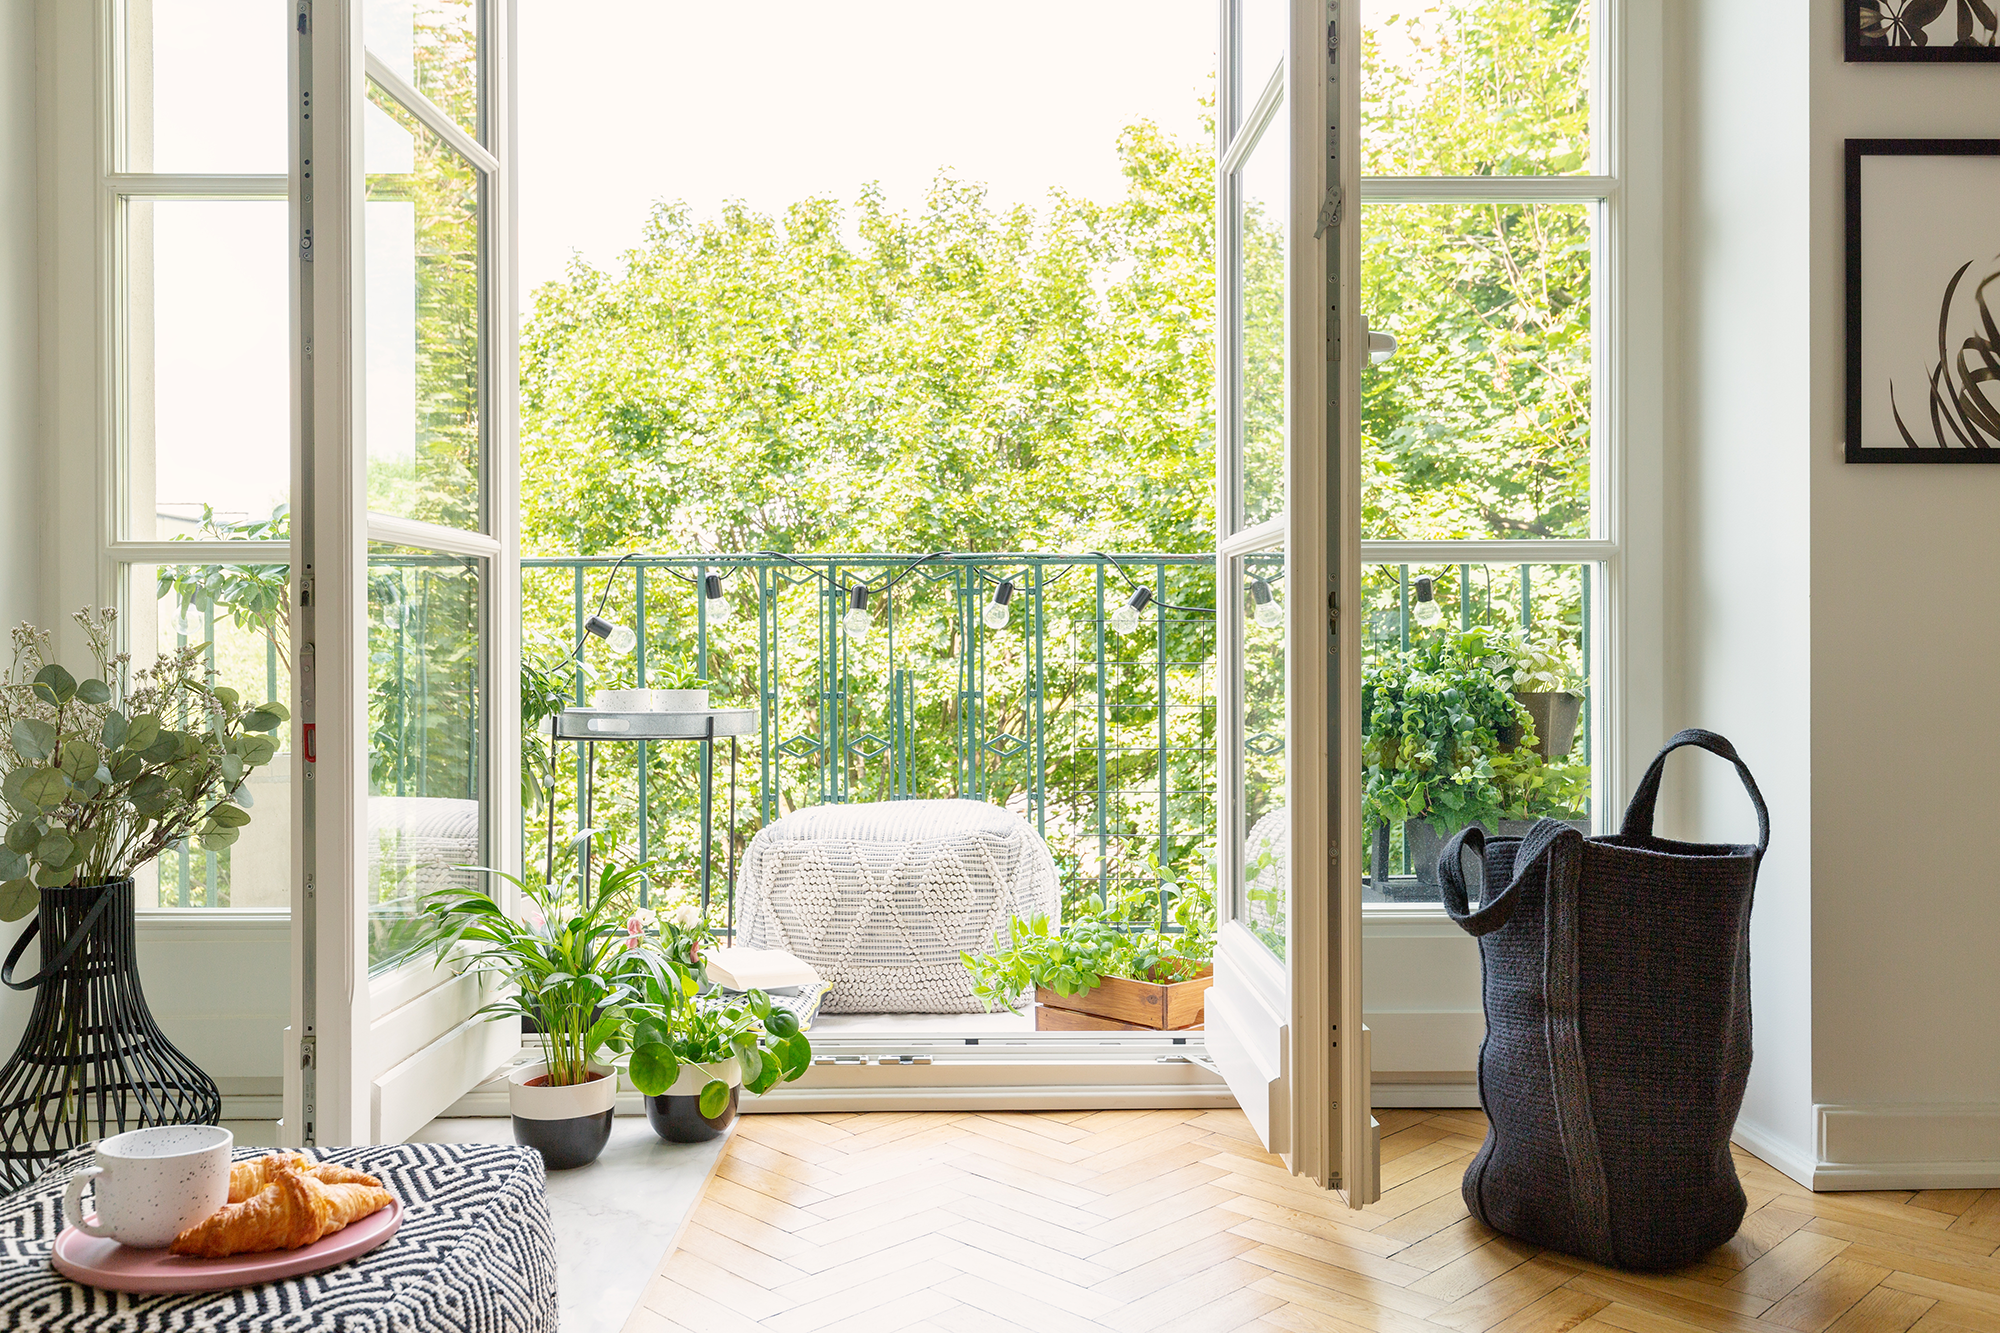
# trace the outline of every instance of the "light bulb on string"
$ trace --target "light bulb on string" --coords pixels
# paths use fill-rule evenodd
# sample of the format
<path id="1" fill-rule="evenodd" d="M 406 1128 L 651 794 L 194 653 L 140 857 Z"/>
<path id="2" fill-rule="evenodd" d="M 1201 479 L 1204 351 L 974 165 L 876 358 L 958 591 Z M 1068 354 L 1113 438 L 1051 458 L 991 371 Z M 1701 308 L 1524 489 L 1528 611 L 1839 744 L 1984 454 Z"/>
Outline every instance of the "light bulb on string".
<path id="1" fill-rule="evenodd" d="M 1252 579 L 1250 592 L 1254 606 L 1253 615 L 1256 623 L 1266 628 L 1281 628 L 1284 622 L 1283 605 L 1277 602 L 1268 581 L 1261 578 Z"/>
<path id="2" fill-rule="evenodd" d="M 1011 614 L 1010 603 L 1015 587 L 1011 580 L 1002 580 L 997 587 L 992 598 L 982 611 L 982 621 L 990 630 L 1003 630 L 1009 625 Z"/>
<path id="3" fill-rule="evenodd" d="M 704 577 L 704 609 L 707 620 L 712 623 L 728 619 L 730 607 L 723 593 L 721 575 L 711 572 Z"/>
<path id="4" fill-rule="evenodd" d="M 852 587 L 850 595 L 850 606 L 843 618 L 843 627 L 849 638 L 858 641 L 865 639 L 870 632 L 873 618 L 868 609 L 868 595 L 865 585 L 857 584 Z"/>
<path id="5" fill-rule="evenodd" d="M 587 633 L 604 641 L 613 653 L 622 656 L 631 654 L 637 646 L 637 635 L 631 627 L 611 622 L 598 615 L 592 615 L 584 622 Z"/>
<path id="6" fill-rule="evenodd" d="M 1442 607 L 1435 598 L 1434 580 L 1428 576 L 1415 579 L 1415 602 L 1412 608 L 1412 618 L 1420 627 L 1429 628 L 1437 626 L 1443 619 Z"/>
<path id="7" fill-rule="evenodd" d="M 1110 627 L 1121 635 L 1133 633 L 1138 629 L 1142 611 L 1153 599 L 1150 590 L 1142 587 L 1135 590 L 1129 599 L 1115 610 L 1110 617 Z"/>

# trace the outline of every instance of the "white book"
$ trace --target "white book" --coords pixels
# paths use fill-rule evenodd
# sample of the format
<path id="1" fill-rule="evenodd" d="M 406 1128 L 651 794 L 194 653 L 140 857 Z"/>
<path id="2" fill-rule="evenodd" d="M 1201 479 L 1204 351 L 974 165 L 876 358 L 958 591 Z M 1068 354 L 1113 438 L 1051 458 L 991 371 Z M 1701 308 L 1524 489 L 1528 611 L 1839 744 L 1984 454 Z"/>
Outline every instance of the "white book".
<path id="1" fill-rule="evenodd" d="M 810 965 L 786 951 L 727 947 L 710 950 L 703 959 L 711 981 L 723 987 L 740 991 L 755 989 L 769 991 L 790 987 L 815 988 L 823 984 L 821 978 Z"/>

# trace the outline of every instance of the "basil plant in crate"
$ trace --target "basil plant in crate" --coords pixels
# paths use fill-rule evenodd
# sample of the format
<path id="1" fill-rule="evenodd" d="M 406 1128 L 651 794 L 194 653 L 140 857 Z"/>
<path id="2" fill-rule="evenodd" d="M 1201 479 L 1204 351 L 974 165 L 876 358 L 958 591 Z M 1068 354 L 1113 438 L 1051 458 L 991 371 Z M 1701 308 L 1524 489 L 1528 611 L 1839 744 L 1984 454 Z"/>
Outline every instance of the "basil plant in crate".
<path id="1" fill-rule="evenodd" d="M 135 874 L 196 834 L 211 849 L 229 845 L 251 818 L 246 778 L 277 753 L 275 733 L 290 716 L 279 701 L 247 706 L 237 692 L 216 682 L 204 643 L 165 653 L 151 666 L 132 670 L 127 655 L 114 651 L 115 612 L 85 609 L 76 615 L 93 663 L 82 679 L 52 658 L 50 634 L 26 624 L 12 631 L 12 660 L 0 682 L 0 794 L 7 828 L 0 849 L 0 919 L 37 915 L 0 964 L 0 979 L 14 989 L 35 991 L 35 1003 L 19 1046 L 0 1072 L 0 1187 L 20 1185 L 74 1144 L 138 1125 L 216 1121 L 221 1109 L 214 1081 L 163 1037 L 145 1002 L 134 955 Z M 41 970 L 31 979 L 15 981 L 14 969 L 39 934 Z"/>
<path id="2" fill-rule="evenodd" d="M 1444 838 L 1475 823 L 1493 832 L 1508 832 L 1507 824 L 1544 817 L 1580 820 L 1589 787 L 1589 766 L 1579 759 L 1545 757 L 1535 715 L 1516 694 L 1520 683 L 1542 684 L 1554 675 L 1556 656 L 1527 649 L 1515 635 L 1480 627 L 1467 631 L 1430 635 L 1405 652 L 1388 653 L 1364 674 L 1364 817 L 1373 837 L 1373 885 L 1386 895 L 1395 887 L 1387 872 L 1399 842 L 1409 854 L 1421 891 L 1434 895 L 1436 851 Z"/>

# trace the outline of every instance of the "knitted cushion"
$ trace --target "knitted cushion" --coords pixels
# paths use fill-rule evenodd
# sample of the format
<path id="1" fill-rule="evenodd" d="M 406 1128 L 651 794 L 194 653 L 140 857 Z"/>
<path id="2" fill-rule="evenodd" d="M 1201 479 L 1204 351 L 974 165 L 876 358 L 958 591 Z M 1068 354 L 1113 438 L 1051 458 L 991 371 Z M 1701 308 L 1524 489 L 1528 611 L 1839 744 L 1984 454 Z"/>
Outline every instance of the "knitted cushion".
<path id="1" fill-rule="evenodd" d="M 1013 917 L 1044 914 L 1056 921 L 1061 910 L 1055 868 L 1047 846 L 1027 821 L 999 806 L 973 800 L 918 800 L 813 807 L 786 815 L 759 831 L 746 852 L 740 879 L 740 944 L 788 951 L 809 963 L 832 987 L 823 1012 L 965 1013 L 983 1011 L 959 953 L 988 951 Z"/>
<path id="2" fill-rule="evenodd" d="M 342 1162 L 378 1176 L 405 1207 L 396 1236 L 366 1255 L 325 1272 L 221 1292 L 146 1297 L 105 1291 L 73 1283 L 53 1270 L 49 1254 L 61 1226 L 62 1191 L 70 1174 L 91 1162 L 91 1147 L 73 1150 L 31 1186 L 0 1201 L 0 1329 L 33 1329 L 43 1333 L 150 1333 L 155 1330 L 236 1333 L 336 1329 L 349 1333 L 557 1333 L 556 1258 L 540 1155 L 526 1147 L 480 1144 L 403 1144 L 315 1150 L 315 1158 Z M 268 1150 L 238 1148 L 238 1160 L 260 1156 Z"/>

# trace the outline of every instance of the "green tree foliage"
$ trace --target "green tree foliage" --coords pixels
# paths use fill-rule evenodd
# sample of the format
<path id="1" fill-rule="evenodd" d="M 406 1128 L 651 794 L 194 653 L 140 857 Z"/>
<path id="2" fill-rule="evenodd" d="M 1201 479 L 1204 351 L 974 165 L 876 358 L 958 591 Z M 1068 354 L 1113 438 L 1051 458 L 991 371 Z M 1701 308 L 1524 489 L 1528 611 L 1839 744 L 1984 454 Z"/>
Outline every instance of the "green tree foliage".
<path id="1" fill-rule="evenodd" d="M 826 197 L 803 200 L 776 219 L 733 204 L 708 221 L 677 205 L 660 205 L 622 275 L 574 263 L 567 280 L 540 290 L 522 342 L 523 543 L 531 552 L 714 551 L 1205 549 L 1212 539 L 1212 169 L 1207 151 L 1140 123 L 1120 135 L 1127 193 L 1108 205 L 1053 191 L 1044 210 L 992 208 L 980 187 L 940 174 L 919 211 L 899 214 L 871 187 L 849 209 Z"/>
<path id="2" fill-rule="evenodd" d="M 1375 204 L 1364 213 L 1364 299 L 1372 325 L 1396 333 L 1400 351 L 1364 382 L 1364 531 L 1373 538 L 1583 537 L 1589 534 L 1592 235 L 1590 204 Z M 1569 174 L 1585 169 L 1589 127 L 1587 6 L 1579 0 L 1445 0 L 1394 5 L 1364 32 L 1366 171 L 1379 175 Z"/>

